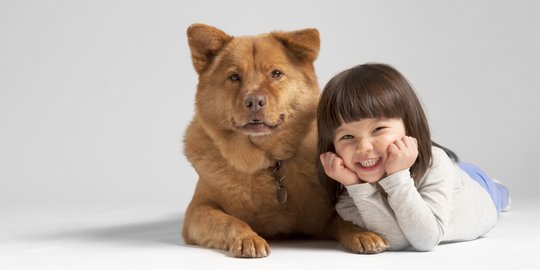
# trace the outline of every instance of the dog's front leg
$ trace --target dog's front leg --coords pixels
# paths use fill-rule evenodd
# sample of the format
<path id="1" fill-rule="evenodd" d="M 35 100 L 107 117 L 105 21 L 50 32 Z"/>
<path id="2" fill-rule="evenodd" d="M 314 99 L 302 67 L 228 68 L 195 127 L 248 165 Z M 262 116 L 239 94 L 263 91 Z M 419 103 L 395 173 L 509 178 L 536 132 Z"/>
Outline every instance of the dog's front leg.
<path id="1" fill-rule="evenodd" d="M 331 237 L 338 241 L 347 249 L 355 253 L 372 254 L 383 252 L 385 250 L 389 247 L 389 243 L 383 238 L 375 233 L 363 230 L 351 223 L 342 219 L 339 215 L 335 214 L 327 226 L 325 232 Z"/>
<path id="2" fill-rule="evenodd" d="M 216 207 L 206 204 L 198 202 L 194 199 L 187 209 L 183 229 L 183 237 L 187 244 L 195 244 L 212 248 L 215 248 L 229 251 L 231 255 L 235 257 L 252 258 L 267 257 L 270 252 L 270 248 L 266 240 L 261 237 L 251 229 L 249 225 L 241 220 L 226 213 Z"/>

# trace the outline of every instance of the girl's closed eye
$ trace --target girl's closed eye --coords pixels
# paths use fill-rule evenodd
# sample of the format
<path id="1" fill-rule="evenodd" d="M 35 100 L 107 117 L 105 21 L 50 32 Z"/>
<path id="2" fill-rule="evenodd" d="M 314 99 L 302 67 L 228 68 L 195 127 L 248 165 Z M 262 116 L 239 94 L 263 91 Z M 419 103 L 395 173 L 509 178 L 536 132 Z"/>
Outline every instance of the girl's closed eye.
<path id="1" fill-rule="evenodd" d="M 347 140 L 352 139 L 355 137 L 352 135 L 346 135 L 342 136 L 339 140 Z"/>
<path id="2" fill-rule="evenodd" d="M 373 131 L 373 133 L 381 132 L 382 131 L 388 127 L 385 126 L 378 126 L 380 127 L 376 127 Z"/>

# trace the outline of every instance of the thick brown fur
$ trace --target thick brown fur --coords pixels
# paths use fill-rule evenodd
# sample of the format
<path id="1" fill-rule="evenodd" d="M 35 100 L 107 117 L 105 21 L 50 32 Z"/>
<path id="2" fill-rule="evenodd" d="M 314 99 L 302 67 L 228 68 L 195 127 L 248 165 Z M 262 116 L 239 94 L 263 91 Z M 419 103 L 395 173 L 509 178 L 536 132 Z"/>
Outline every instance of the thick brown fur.
<path id="1" fill-rule="evenodd" d="M 187 31 L 194 67 L 199 76 L 195 105 L 197 110 L 184 136 L 185 154 L 199 175 L 195 193 L 187 209 L 183 229 L 183 236 L 186 243 L 229 251 L 234 257 L 265 257 L 271 252 L 266 239 L 296 235 L 304 235 L 319 239 L 335 239 L 350 251 L 358 253 L 377 253 L 387 249 L 387 242 L 376 234 L 364 231 L 343 220 L 336 214 L 327 193 L 319 183 L 316 172 L 316 108 L 320 91 L 317 82 L 313 64 L 319 52 L 319 33 L 315 28 L 289 32 L 275 32 L 254 36 L 232 37 L 213 27 L 201 24 L 193 24 Z M 278 161 L 282 161 L 282 169 L 285 174 L 284 185 L 289 195 L 286 203 L 280 203 L 276 197 L 277 185 L 271 169 Z"/>

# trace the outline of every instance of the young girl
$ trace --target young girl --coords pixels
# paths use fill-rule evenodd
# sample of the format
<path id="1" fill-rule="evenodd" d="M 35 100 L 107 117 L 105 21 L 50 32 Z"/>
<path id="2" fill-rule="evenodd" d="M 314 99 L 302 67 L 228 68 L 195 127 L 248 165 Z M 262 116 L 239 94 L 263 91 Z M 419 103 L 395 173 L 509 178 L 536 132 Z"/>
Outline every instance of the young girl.
<path id="1" fill-rule="evenodd" d="M 361 227 L 380 234 L 389 242 L 391 250 L 400 250 L 410 247 L 419 251 L 430 251 L 441 242 L 472 240 L 488 232 L 497 223 L 499 212 L 507 207 L 509 196 L 507 187 L 495 182 L 479 169 L 470 164 L 458 163 L 454 153 L 432 141 L 426 117 L 416 94 L 405 78 L 392 67 L 382 64 L 364 64 L 344 71 L 332 78 L 323 90 L 318 109 L 318 150 L 320 157 L 318 163 L 319 175 L 337 202 L 336 209 L 343 218 Z"/>

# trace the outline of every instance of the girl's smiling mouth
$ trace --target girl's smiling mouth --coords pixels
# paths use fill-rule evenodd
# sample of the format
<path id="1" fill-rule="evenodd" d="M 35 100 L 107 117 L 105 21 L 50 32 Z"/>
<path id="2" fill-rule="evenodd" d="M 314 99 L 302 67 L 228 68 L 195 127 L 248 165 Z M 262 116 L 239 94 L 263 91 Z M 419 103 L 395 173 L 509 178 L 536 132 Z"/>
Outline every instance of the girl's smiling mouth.
<path id="1" fill-rule="evenodd" d="M 363 161 L 355 163 L 362 169 L 368 169 L 368 170 L 373 168 L 377 166 L 382 158 L 378 157 L 377 158 L 373 158 L 367 159 Z"/>

